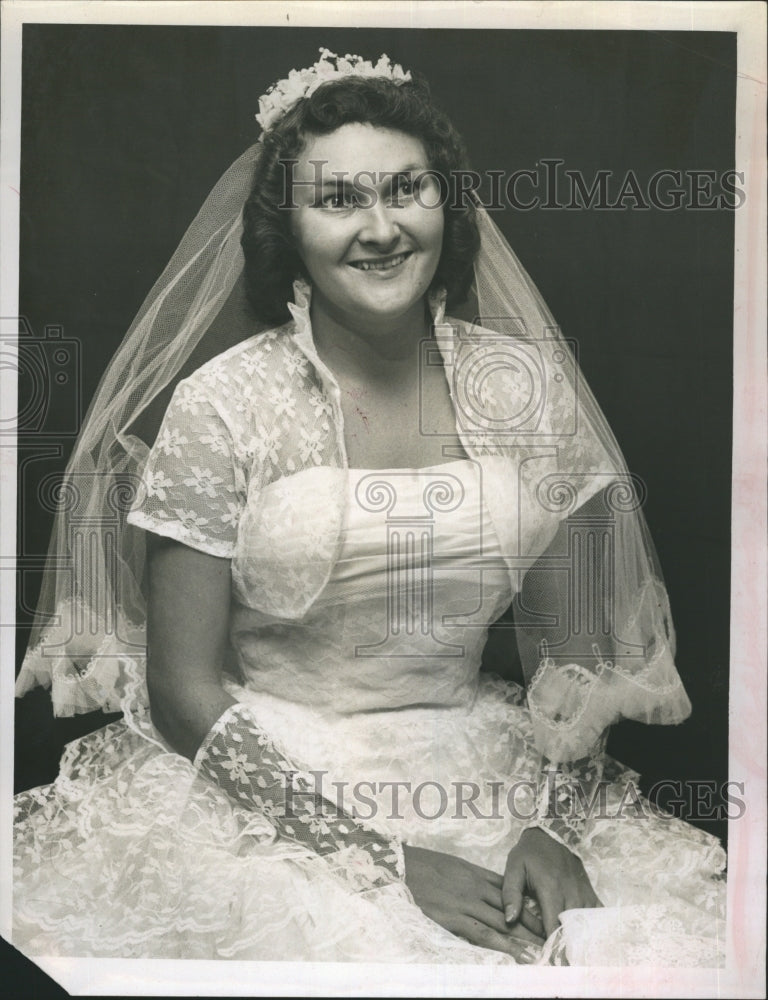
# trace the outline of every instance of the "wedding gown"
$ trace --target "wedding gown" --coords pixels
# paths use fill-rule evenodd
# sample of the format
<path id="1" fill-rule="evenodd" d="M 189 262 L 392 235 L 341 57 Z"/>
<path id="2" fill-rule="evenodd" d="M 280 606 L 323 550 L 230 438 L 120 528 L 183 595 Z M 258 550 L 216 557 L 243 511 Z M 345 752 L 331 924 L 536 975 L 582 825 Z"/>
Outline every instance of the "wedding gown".
<path id="1" fill-rule="evenodd" d="M 425 917 L 402 882 L 354 893 L 326 858 L 276 837 L 267 817 L 236 804 L 167 746 L 152 726 L 142 699 L 140 667 L 126 658 L 122 668 L 135 679 L 124 700 L 125 719 L 67 746 L 55 784 L 17 795 L 14 943 L 27 953 L 83 956 L 496 963 L 567 961 L 572 964 L 714 966 L 723 963 L 725 854 L 715 838 L 679 821 L 619 809 L 631 772 L 609 764 L 606 806 L 615 815 L 595 819 L 577 850 L 605 908 L 569 911 L 545 948 L 521 942 L 514 956 L 474 947 Z M 276 480 L 260 492 L 258 508 L 244 513 L 238 545 L 247 549 L 249 536 L 270 547 L 277 571 L 290 576 L 322 537 L 332 495 L 348 491 L 341 546 L 328 582 L 302 618 L 261 614 L 245 603 L 250 582 L 234 560 L 233 642 L 242 675 L 225 683 L 299 767 L 315 773 L 324 795 L 386 834 L 503 872 L 507 854 L 535 813 L 534 792 L 540 762 L 522 689 L 479 670 L 488 627 L 511 602 L 510 579 L 501 555 L 507 525 L 491 519 L 485 497 L 504 484 L 494 482 L 494 465 L 465 459 L 419 470 L 353 470 L 320 465 Z"/>

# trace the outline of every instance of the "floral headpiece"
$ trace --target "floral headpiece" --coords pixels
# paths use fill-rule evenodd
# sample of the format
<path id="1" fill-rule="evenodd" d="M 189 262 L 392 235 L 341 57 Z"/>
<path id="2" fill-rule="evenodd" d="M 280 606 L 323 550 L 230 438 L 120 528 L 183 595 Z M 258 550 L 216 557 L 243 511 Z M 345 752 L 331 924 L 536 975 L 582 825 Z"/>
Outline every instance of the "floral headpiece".
<path id="1" fill-rule="evenodd" d="M 310 95 L 323 83 L 348 76 L 383 77 L 399 83 L 411 80 L 410 71 L 406 71 L 398 64 L 392 64 L 388 56 L 383 53 L 375 65 L 359 56 L 347 54 L 342 58 L 326 48 L 320 48 L 321 58 L 311 67 L 300 70 L 292 69 L 286 79 L 281 80 L 270 87 L 266 94 L 259 98 L 259 113 L 254 116 L 264 132 L 268 131 L 275 121 L 301 99 Z"/>

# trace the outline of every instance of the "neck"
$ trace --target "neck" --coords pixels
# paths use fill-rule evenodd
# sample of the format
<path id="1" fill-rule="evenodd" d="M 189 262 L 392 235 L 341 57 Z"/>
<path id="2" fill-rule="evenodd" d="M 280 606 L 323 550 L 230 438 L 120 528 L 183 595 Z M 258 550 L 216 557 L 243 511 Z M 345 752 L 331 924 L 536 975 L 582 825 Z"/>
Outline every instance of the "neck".
<path id="1" fill-rule="evenodd" d="M 314 291 L 310 311 L 314 342 L 319 355 L 337 375 L 372 378 L 397 376 L 401 370 L 410 371 L 417 368 L 420 341 L 430 335 L 431 319 L 426 301 L 422 299 L 413 304 L 406 313 L 394 319 L 381 320 L 353 319 L 339 312 L 320 294 Z"/>

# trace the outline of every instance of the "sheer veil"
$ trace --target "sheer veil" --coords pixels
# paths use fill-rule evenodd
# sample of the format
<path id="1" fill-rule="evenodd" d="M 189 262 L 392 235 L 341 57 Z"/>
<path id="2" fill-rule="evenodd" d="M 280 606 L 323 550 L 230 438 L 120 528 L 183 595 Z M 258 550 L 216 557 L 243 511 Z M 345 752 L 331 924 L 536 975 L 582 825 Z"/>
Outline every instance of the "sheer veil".
<path id="1" fill-rule="evenodd" d="M 457 408 L 470 422 L 467 432 L 484 452 L 510 458 L 510 503 L 517 503 L 520 518 L 538 518 L 542 526 L 538 542 L 505 555 L 516 582 L 515 633 L 528 685 L 528 697 L 540 747 L 551 759 L 581 755 L 620 716 L 656 723 L 675 723 L 687 716 L 690 706 L 674 666 L 675 641 L 666 591 L 642 512 L 642 484 L 631 476 L 603 414 L 582 379 L 571 350 L 532 283 L 488 212 L 476 207 L 482 245 L 475 265 L 476 323 L 467 324 L 466 353 L 455 366 Z M 152 442 L 152 421 L 176 382 L 229 345 L 223 338 L 259 332 L 253 323 L 242 333 L 242 212 L 261 147 L 257 142 L 233 163 L 211 191 L 166 268 L 150 292 L 99 385 L 58 491 L 58 507 L 32 638 L 16 687 L 19 696 L 37 684 L 51 686 L 55 713 L 65 715 L 97 709 L 118 710 L 125 695 L 129 664 L 142 664 L 145 656 L 144 536 L 124 520 L 140 486 L 142 469 Z M 478 415 L 489 394 L 496 393 L 496 418 Z"/>
<path id="2" fill-rule="evenodd" d="M 143 533 L 124 521 L 141 484 L 141 473 L 159 423 L 158 406 L 168 402 L 174 382 L 229 345 L 221 343 L 224 321 L 241 301 L 239 280 L 243 270 L 242 213 L 261 145 L 256 142 L 231 165 L 212 189 L 167 265 L 146 298 L 98 386 L 58 490 L 58 504 L 37 611 L 28 650 L 17 683 L 17 697 L 37 684 L 52 686 L 54 713 L 64 715 L 95 710 L 118 711 L 124 692 L 123 657 L 145 657 L 145 602 L 142 590 L 145 549 Z M 259 332 L 252 322 L 248 334 Z"/>
<path id="3" fill-rule="evenodd" d="M 541 524 L 541 535 L 508 555 L 510 568 L 519 567 L 514 606 L 515 634 L 527 688 L 527 698 L 539 747 L 552 760 L 567 760 L 583 756 L 609 725 L 623 717 L 650 724 L 675 724 L 690 714 L 690 704 L 674 664 L 676 641 L 668 597 L 656 553 L 642 510 L 646 492 L 642 480 L 630 473 L 616 439 L 580 371 L 573 352 L 529 276 L 486 210 L 477 210 L 482 247 L 474 270 L 480 321 L 493 330 L 495 366 L 505 372 L 523 371 L 524 379 L 514 378 L 494 426 L 486 428 L 486 442 L 510 457 L 518 473 L 509 495 L 518 503 L 520 520 Z"/>

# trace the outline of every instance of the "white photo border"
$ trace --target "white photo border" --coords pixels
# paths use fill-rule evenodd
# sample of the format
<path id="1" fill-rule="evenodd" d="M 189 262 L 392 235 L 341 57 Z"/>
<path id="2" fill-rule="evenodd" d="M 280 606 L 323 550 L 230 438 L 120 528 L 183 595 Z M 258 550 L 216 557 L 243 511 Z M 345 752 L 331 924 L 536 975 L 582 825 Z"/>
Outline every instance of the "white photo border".
<path id="1" fill-rule="evenodd" d="M 21 86 L 21 31 L 24 23 L 264 25 L 446 28 L 713 31 L 736 32 L 738 56 L 736 170 L 745 173 L 746 210 L 735 212 L 734 359 L 731 654 L 729 772 L 745 782 L 750 820 L 729 822 L 727 968 L 710 970 L 362 965 L 327 963 L 240 962 L 35 958 L 40 967 L 75 995 L 476 996 L 765 997 L 766 789 L 766 555 L 766 159 L 766 6 L 760 2 L 537 2 L 390 2 L 382 5 L 348 2 L 190 2 L 59 2 L 2 0 L 1 216 L 0 317 L 18 316 L 19 177 Z M 0 723 L 3 735 L 0 751 L 0 933 L 10 940 L 11 904 L 11 797 L 13 781 L 13 628 L 0 628 Z M 0 538 L 0 625 L 15 621 L 13 560 L 15 551 L 16 456 L 13 448 L 2 448 Z M 0 368 L 0 393 L 3 420 L 16 414 L 16 370 Z"/>

